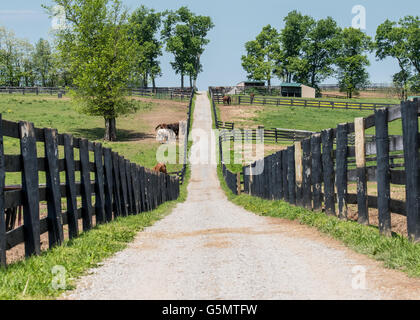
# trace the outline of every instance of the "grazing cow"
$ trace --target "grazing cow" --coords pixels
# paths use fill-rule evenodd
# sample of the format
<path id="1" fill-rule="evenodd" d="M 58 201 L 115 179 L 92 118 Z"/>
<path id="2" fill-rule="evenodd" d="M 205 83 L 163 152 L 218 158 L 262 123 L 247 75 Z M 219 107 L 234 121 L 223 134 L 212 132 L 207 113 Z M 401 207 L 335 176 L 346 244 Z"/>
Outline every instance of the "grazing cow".
<path id="1" fill-rule="evenodd" d="M 167 174 L 167 169 L 165 164 L 163 163 L 159 163 L 152 169 L 156 172 L 160 172 L 166 174 Z"/>
<path id="2" fill-rule="evenodd" d="M 229 105 L 231 104 L 231 97 L 226 95 L 223 97 L 223 104 L 226 105 L 226 104 Z"/>

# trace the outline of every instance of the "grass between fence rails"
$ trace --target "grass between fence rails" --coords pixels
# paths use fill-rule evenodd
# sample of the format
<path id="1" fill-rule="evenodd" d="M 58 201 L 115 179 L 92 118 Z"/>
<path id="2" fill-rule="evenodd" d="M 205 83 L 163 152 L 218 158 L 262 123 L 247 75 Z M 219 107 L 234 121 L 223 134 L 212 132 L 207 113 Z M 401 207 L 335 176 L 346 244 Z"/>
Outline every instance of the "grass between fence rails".
<path id="1" fill-rule="evenodd" d="M 222 189 L 224 190 L 229 200 L 247 210 L 262 216 L 267 216 L 291 220 L 296 220 L 303 224 L 314 227 L 340 241 L 348 247 L 359 253 L 365 254 L 374 259 L 383 262 L 385 267 L 402 271 L 412 277 L 420 277 L 420 244 L 414 243 L 402 236 L 395 234 L 391 237 L 387 237 L 380 235 L 378 228 L 371 226 L 365 226 L 353 221 L 342 221 L 335 217 L 327 215 L 323 213 L 309 211 L 302 208 L 293 206 L 283 201 L 271 201 L 243 194 L 238 196 L 233 194 L 226 185 L 220 165 L 218 167 L 218 175 Z"/>
<path id="2" fill-rule="evenodd" d="M 76 279 L 85 274 L 88 269 L 96 267 L 100 262 L 127 247 L 128 243 L 132 241 L 138 232 L 151 225 L 163 218 L 180 202 L 184 202 L 187 196 L 187 187 L 190 176 L 190 169 L 187 169 L 186 182 L 181 186 L 180 196 L 177 200 L 165 203 L 152 211 L 126 217 L 120 217 L 107 224 L 100 225 L 72 240 L 66 241 L 63 245 L 44 252 L 39 256 L 34 256 L 22 261 L 9 265 L 7 269 L 0 269 L 0 299 L 52 299 L 57 297 L 67 290 L 74 289 Z M 67 283 L 65 289 L 55 290 L 52 285 L 55 276 L 52 272 L 53 266 L 62 266 L 66 269 L 65 278 Z"/>

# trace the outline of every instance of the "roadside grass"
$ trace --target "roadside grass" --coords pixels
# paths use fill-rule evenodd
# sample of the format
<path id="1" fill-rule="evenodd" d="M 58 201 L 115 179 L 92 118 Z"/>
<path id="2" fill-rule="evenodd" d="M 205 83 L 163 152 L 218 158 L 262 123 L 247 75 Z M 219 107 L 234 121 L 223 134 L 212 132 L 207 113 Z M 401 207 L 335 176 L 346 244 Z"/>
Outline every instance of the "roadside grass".
<path id="1" fill-rule="evenodd" d="M 134 240 L 136 234 L 166 216 L 179 203 L 184 202 L 187 196 L 187 187 L 190 176 L 190 171 L 188 167 L 185 181 L 180 190 L 180 197 L 176 200 L 164 203 L 155 210 L 125 217 L 120 217 L 109 223 L 96 226 L 91 230 L 82 234 L 77 238 L 65 241 L 63 245 L 43 252 L 38 256 L 33 256 L 27 259 L 11 264 L 5 269 L 0 269 L 0 300 L 33 299 L 55 299 L 65 291 L 74 289 L 77 278 L 85 274 L 87 270 L 98 266 L 101 261 L 112 256 L 117 252 L 125 249 L 130 242 Z M 65 287 L 54 289 L 53 282 L 57 274 L 53 274 L 52 269 L 56 266 L 61 266 L 65 268 Z"/>
<path id="2" fill-rule="evenodd" d="M 345 245 L 356 252 L 364 254 L 374 259 L 382 262 L 386 268 L 394 269 L 402 271 L 411 277 L 420 277 L 420 244 L 415 243 L 404 237 L 394 233 L 391 237 L 387 237 L 380 234 L 378 228 L 373 226 L 365 226 L 353 221 L 344 221 L 333 216 L 329 216 L 323 213 L 309 211 L 299 207 L 293 206 L 283 201 L 271 201 L 244 194 L 238 196 L 233 194 L 227 186 L 223 177 L 220 165 L 218 167 L 218 175 L 222 189 L 224 190 L 229 200 L 247 210 L 255 213 L 261 216 L 266 216 L 290 220 L 295 220 L 303 224 L 313 227 L 322 232 L 340 241 Z"/>

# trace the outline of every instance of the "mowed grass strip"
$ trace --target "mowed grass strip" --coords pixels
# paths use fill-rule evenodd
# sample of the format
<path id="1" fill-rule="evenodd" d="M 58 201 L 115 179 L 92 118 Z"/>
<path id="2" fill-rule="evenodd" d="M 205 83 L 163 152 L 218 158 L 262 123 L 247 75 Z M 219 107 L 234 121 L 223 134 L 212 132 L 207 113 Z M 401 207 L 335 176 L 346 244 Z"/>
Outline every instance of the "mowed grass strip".
<path id="1" fill-rule="evenodd" d="M 262 216 L 266 216 L 290 220 L 296 220 L 303 224 L 313 227 L 322 232 L 333 237 L 355 251 L 367 255 L 376 260 L 383 262 L 385 267 L 402 271 L 412 277 L 420 277 L 420 244 L 415 243 L 400 235 L 394 233 L 392 237 L 386 237 L 381 235 L 377 227 L 371 226 L 365 226 L 353 221 L 343 221 L 333 216 L 329 216 L 323 213 L 309 211 L 299 207 L 293 206 L 283 201 L 271 201 L 244 194 L 238 196 L 233 194 L 227 186 L 224 180 L 220 165 L 218 167 L 218 175 L 222 188 L 227 195 L 229 200 L 247 210 Z"/>
<path id="2" fill-rule="evenodd" d="M 5 269 L 0 269 L 0 300 L 33 299 L 52 299 L 57 297 L 67 290 L 71 290 L 75 288 L 76 279 L 85 274 L 87 270 L 95 267 L 103 260 L 126 248 L 136 235 L 140 231 L 166 216 L 178 203 L 185 201 L 187 194 L 187 186 L 190 176 L 189 168 L 186 175 L 186 181 L 181 187 L 180 196 L 177 200 L 164 203 L 155 210 L 125 217 L 120 217 L 109 223 L 96 226 L 92 230 L 83 233 L 76 239 L 68 240 L 61 246 L 45 251 L 39 256 L 34 256 L 10 265 Z M 56 265 L 64 267 L 65 287 L 58 288 L 52 284 L 64 285 L 64 282 L 57 282 L 57 274 L 53 274 L 53 269 Z"/>

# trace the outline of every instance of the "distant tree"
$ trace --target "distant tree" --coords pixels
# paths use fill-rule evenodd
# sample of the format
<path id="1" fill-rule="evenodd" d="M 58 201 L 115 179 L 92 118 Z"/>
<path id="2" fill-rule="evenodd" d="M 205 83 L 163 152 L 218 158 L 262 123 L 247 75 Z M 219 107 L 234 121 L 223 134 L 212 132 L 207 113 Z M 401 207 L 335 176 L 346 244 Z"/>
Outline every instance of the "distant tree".
<path id="1" fill-rule="evenodd" d="M 368 85 L 369 81 L 369 75 L 366 69 L 366 67 L 370 65 L 366 52 L 370 51 L 372 48 L 371 38 L 358 29 L 353 28 L 346 28 L 342 31 L 340 39 L 341 43 L 336 62 L 338 69 L 338 78 L 340 90 L 347 93 L 348 98 L 352 98 L 354 93 Z"/>
<path id="2" fill-rule="evenodd" d="M 408 58 L 415 69 L 417 74 L 420 74 L 420 16 L 413 17 L 415 16 L 407 16 L 399 21 L 401 26 L 405 29 L 406 49 L 407 58 Z"/>
<path id="3" fill-rule="evenodd" d="M 19 86 L 21 79 L 21 68 L 22 46 L 21 48 L 20 43 L 16 38 L 14 32 L 8 30 L 4 28 L 0 28 L 0 54 L 1 56 L 0 60 L 1 64 L 0 67 L 0 71 L 1 81 L 3 85 L 10 86 Z"/>
<path id="4" fill-rule="evenodd" d="M 380 61 L 388 57 L 391 57 L 396 59 L 400 68 L 400 72 L 396 73 L 393 77 L 394 84 L 400 89 L 400 95 L 403 100 L 407 100 L 408 90 L 408 83 L 411 76 L 411 64 L 407 52 L 406 34 L 407 30 L 393 22 L 387 20 L 377 28 L 375 40 L 376 56 Z"/>
<path id="5" fill-rule="evenodd" d="M 284 19 L 285 25 L 280 34 L 282 52 L 278 60 L 277 73 L 280 77 L 284 77 L 285 82 L 292 82 L 294 75 L 299 74 L 301 67 L 297 61 L 300 56 L 303 43 L 309 32 L 315 23 L 314 19 L 306 15 L 302 15 L 299 11 L 294 10 L 287 15 Z"/>
<path id="6" fill-rule="evenodd" d="M 276 62 L 278 61 L 280 53 L 280 40 L 278 31 L 269 25 L 266 25 L 257 36 L 255 40 L 250 41 L 245 44 L 247 55 L 242 56 L 242 66 L 247 73 L 249 79 L 258 80 L 266 80 L 269 87 L 271 86 L 271 80 L 276 69 Z"/>
<path id="7" fill-rule="evenodd" d="M 312 24 L 306 36 L 302 42 L 300 58 L 295 58 L 291 60 L 292 68 L 290 69 L 295 70 L 295 79 L 299 82 L 306 84 L 316 89 L 318 94 L 320 93 L 319 84 L 324 80 L 334 74 L 334 70 L 333 66 L 338 54 L 340 46 L 340 36 L 341 30 L 334 19 L 330 17 L 319 20 Z"/>
<path id="8" fill-rule="evenodd" d="M 162 44 L 156 37 L 157 34 L 161 25 L 161 20 L 162 14 L 158 13 L 151 9 L 142 6 L 133 12 L 129 20 L 130 24 L 130 36 L 136 43 L 136 67 L 134 72 L 140 76 L 143 82 L 144 87 L 148 87 L 149 75 L 152 81 L 153 87 L 155 87 L 155 78 L 161 75 L 161 69 L 158 59 L 162 54 Z"/>
<path id="9" fill-rule="evenodd" d="M 135 47 L 129 37 L 129 31 L 128 16 L 119 0 L 53 0 L 56 4 L 62 6 L 66 17 L 66 26 L 57 31 L 58 48 L 64 60 L 68 62 L 70 72 L 75 88 L 72 93 L 80 111 L 89 115 L 102 116 L 105 120 L 105 140 L 116 141 L 116 118 L 121 115 L 136 111 L 135 105 L 126 98 L 126 86 L 133 67 L 133 59 L 135 55 Z"/>
<path id="10" fill-rule="evenodd" d="M 206 38 L 208 33 L 214 26 L 210 17 L 206 16 L 199 16 L 194 14 L 186 7 L 182 7 L 175 12 L 171 11 L 166 12 L 166 18 L 164 21 L 164 26 L 162 32 L 162 36 L 166 44 L 166 50 L 174 55 L 174 60 L 171 64 L 176 73 L 181 75 L 181 87 L 184 87 L 184 75 L 190 75 L 190 85 L 195 87 L 196 82 L 198 75 L 202 70 L 202 66 L 200 60 L 204 51 L 204 47 L 209 43 L 209 39 Z"/>
<path id="11" fill-rule="evenodd" d="M 33 56 L 33 62 L 34 70 L 40 83 L 44 87 L 48 86 L 52 86 L 53 82 L 51 78 L 52 72 L 53 66 L 54 68 L 53 62 L 52 51 L 49 41 L 41 38 L 35 45 L 35 50 Z"/>

